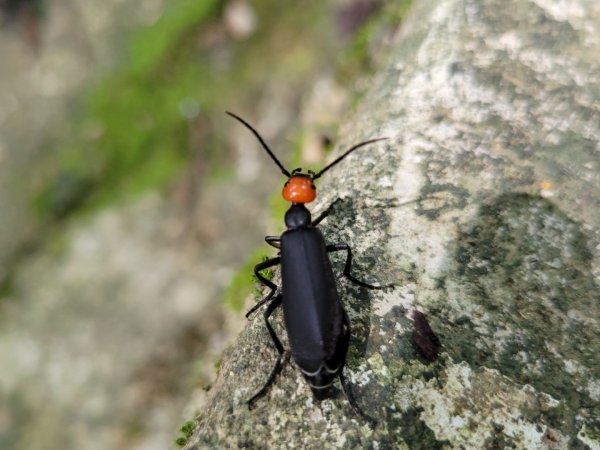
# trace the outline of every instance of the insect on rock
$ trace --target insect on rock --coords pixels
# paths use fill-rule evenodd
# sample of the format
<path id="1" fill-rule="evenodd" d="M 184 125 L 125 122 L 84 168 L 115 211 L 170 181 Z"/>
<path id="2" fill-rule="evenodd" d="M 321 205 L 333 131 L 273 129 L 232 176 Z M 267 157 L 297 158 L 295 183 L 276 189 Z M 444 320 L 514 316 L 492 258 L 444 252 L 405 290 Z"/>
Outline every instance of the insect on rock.
<path id="1" fill-rule="evenodd" d="M 367 140 L 352 147 L 319 172 L 308 171 L 304 173 L 301 168 L 288 171 L 274 155 L 257 131 L 243 119 L 230 112 L 226 112 L 251 131 L 274 162 L 288 179 L 282 190 L 282 197 L 291 204 L 285 215 L 286 231 L 280 236 L 267 236 L 264 241 L 279 250 L 278 256 L 257 264 L 254 268 L 255 276 L 269 288 L 269 293 L 247 313 L 246 318 L 263 305 L 267 304 L 264 317 L 269 334 L 278 353 L 276 362 L 263 387 L 247 401 L 250 407 L 265 394 L 282 368 L 284 349 L 269 320 L 274 311 L 281 306 L 292 357 L 311 389 L 315 398 L 319 400 L 332 396 L 331 387 L 336 377 L 340 379 L 343 390 L 353 410 L 362 417 L 369 420 L 358 407 L 349 389 L 343 372 L 351 334 L 350 321 L 337 292 L 336 281 L 328 255 L 332 252 L 346 251 L 346 259 L 343 274 L 356 285 L 372 289 L 383 289 L 393 285 L 375 286 L 359 280 L 351 274 L 352 254 L 350 247 L 345 243 L 327 244 L 317 225 L 330 214 L 338 199 L 314 220 L 305 205 L 316 199 L 316 190 L 314 181 L 357 149 L 385 139 L 381 138 Z M 281 288 L 260 273 L 264 270 L 281 264 Z"/>

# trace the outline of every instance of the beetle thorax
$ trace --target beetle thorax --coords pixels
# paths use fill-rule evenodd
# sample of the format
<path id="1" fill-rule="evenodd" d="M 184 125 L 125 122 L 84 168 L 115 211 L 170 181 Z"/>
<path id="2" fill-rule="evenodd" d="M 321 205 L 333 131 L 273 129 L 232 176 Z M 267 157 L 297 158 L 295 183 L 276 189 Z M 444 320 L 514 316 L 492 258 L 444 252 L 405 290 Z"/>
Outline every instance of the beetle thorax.
<path id="1" fill-rule="evenodd" d="M 288 229 L 294 229 L 311 225 L 311 214 L 309 210 L 303 204 L 299 203 L 293 203 L 287 211 L 285 215 L 285 224 Z"/>

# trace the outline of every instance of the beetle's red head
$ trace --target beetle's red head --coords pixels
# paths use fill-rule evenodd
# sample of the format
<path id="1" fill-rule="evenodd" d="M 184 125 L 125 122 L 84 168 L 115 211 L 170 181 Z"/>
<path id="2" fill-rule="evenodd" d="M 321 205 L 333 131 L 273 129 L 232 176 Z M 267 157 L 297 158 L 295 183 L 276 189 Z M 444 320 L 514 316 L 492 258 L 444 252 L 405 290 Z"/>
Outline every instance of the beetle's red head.
<path id="1" fill-rule="evenodd" d="M 292 172 L 291 176 L 285 184 L 282 190 L 282 195 L 285 200 L 292 203 L 309 203 L 315 200 L 316 196 L 316 188 L 313 181 L 314 172 L 310 171 L 306 174 L 300 173 L 301 169 L 297 169 Z"/>

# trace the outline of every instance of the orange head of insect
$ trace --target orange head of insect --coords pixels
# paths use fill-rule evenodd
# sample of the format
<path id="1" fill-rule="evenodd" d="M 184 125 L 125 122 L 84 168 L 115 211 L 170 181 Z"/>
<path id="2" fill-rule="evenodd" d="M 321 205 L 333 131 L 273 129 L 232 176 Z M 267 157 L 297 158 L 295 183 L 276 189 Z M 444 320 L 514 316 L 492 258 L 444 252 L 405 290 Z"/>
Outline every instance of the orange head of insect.
<path id="1" fill-rule="evenodd" d="M 285 200 L 292 203 L 298 203 L 300 204 L 309 203 L 315 200 L 316 196 L 316 188 L 313 182 L 314 172 L 309 170 L 306 174 L 302 173 L 300 169 L 294 169 L 282 190 L 282 195 Z"/>

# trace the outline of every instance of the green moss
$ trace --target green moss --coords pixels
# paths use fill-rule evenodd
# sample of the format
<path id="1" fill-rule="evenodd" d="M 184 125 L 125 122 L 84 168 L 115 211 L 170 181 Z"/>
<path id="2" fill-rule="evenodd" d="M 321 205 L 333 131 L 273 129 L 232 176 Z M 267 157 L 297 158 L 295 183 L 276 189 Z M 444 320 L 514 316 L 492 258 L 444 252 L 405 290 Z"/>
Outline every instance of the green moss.
<path id="1" fill-rule="evenodd" d="M 175 2 L 170 2 L 170 6 L 153 26 L 139 31 L 132 39 L 129 46 L 129 56 L 130 66 L 129 70 L 133 73 L 142 75 L 152 70 L 162 62 L 166 54 L 172 53 L 173 48 L 177 46 L 180 42 L 182 34 L 195 28 L 199 22 L 211 16 L 220 2 L 213 0 L 198 1 L 194 0 L 179 0 Z"/>
<path id="2" fill-rule="evenodd" d="M 187 438 L 191 437 L 192 433 L 196 426 L 196 422 L 194 421 L 187 421 L 181 428 L 180 430 L 184 435 Z"/>
<path id="3" fill-rule="evenodd" d="M 34 202 L 34 208 L 43 215 L 58 218 L 66 216 L 84 205 L 94 207 L 108 203 L 124 195 L 139 193 L 151 187 L 163 185 L 177 173 L 191 157 L 189 137 L 191 128 L 196 124 L 180 112 L 182 102 L 188 102 L 198 109 L 212 103 L 214 90 L 201 89 L 210 83 L 214 88 L 216 83 L 210 71 L 204 69 L 195 56 L 197 51 L 196 34 L 200 25 L 212 19 L 220 3 L 216 0 L 197 2 L 189 0 L 170 1 L 168 8 L 156 23 L 135 33 L 130 39 L 126 62 L 119 71 L 103 80 L 89 94 L 82 112 L 82 119 L 74 125 L 73 137 L 59 150 L 60 168 L 57 173 L 49 178 Z"/>
<path id="4" fill-rule="evenodd" d="M 7 297 L 12 293 L 14 285 L 14 280 L 12 272 L 7 272 L 0 275 L 0 298 Z"/>
<path id="5" fill-rule="evenodd" d="M 250 255 L 242 267 L 234 277 L 225 292 L 224 296 L 226 305 L 235 311 L 241 311 L 244 305 L 246 299 L 254 290 L 256 293 L 256 298 L 260 297 L 260 291 L 256 287 L 257 281 L 253 273 L 253 268 L 260 261 L 272 256 L 272 252 L 270 251 L 270 247 L 262 246 Z M 261 273 L 268 279 L 272 278 L 272 271 L 266 270 Z"/>
<path id="6" fill-rule="evenodd" d="M 272 234 L 283 231 L 284 227 L 284 217 L 286 212 L 289 207 L 289 203 L 286 202 L 281 195 L 280 192 L 276 192 L 269 201 L 270 208 L 271 212 L 271 216 L 275 224 L 281 224 L 279 229 L 277 230 L 274 229 Z M 282 178 L 281 186 L 283 186 L 284 182 Z"/>
<path id="7" fill-rule="evenodd" d="M 197 421 L 187 421 L 181 426 L 180 431 L 183 435 L 175 439 L 175 444 L 181 447 L 185 446 L 188 440 L 192 435 L 197 425 Z"/>

